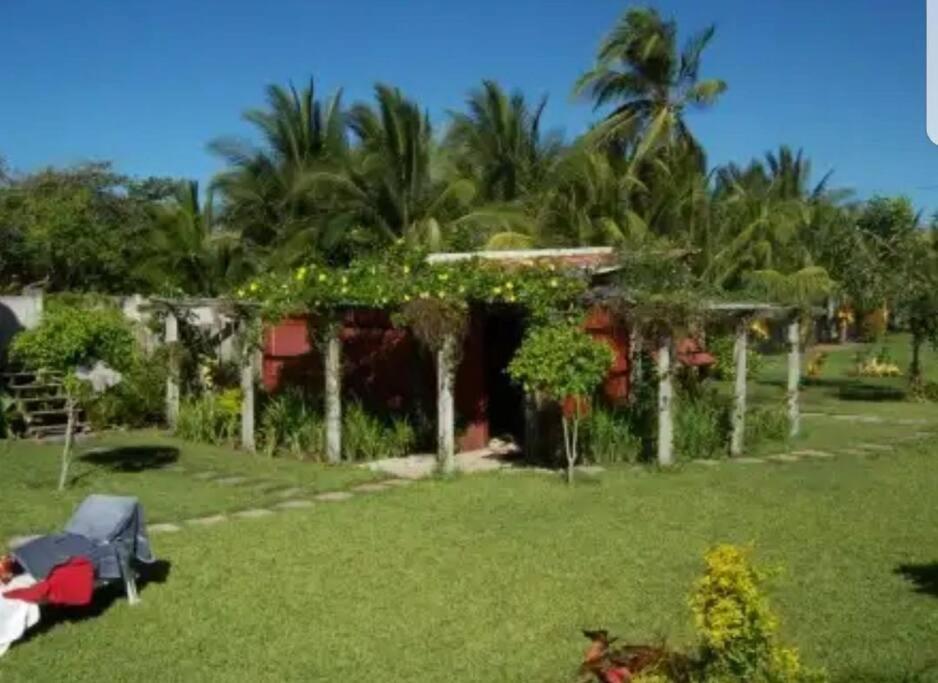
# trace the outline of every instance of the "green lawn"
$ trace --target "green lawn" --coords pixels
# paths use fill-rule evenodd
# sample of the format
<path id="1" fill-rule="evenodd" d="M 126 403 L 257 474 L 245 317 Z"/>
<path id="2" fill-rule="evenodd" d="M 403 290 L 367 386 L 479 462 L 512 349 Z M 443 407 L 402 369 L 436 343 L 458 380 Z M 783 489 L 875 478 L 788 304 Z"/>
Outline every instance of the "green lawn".
<path id="1" fill-rule="evenodd" d="M 155 550 L 170 563 L 168 577 L 143 587 L 143 604 L 132 609 L 120 598 L 91 619 L 56 621 L 0 659 L 0 681 L 97 680 L 104 671 L 113 680 L 193 680 L 570 681 L 585 642 L 581 628 L 606 627 L 632 641 L 690 642 L 691 632 L 686 598 L 706 548 L 716 542 L 753 543 L 758 561 L 781 570 L 772 582 L 772 601 L 782 618 L 784 637 L 800 647 L 809 663 L 827 666 L 838 682 L 938 681 L 938 507 L 933 504 L 938 477 L 932 440 L 899 441 L 914 432 L 938 430 L 938 408 L 898 402 L 853 402 L 820 394 L 825 386 L 808 387 L 806 402 L 832 406 L 829 411 L 933 419 L 929 425 L 846 422 L 823 416 L 806 418 L 807 436 L 792 447 L 820 443 L 841 454 L 833 459 L 781 464 L 686 465 L 666 474 L 643 468 L 611 469 L 570 489 L 557 478 L 534 473 L 477 475 L 430 481 L 337 503 L 154 537 Z M 18 446 L 2 460 L 0 488 L 10 517 L 0 520 L 3 531 L 22 531 L 19 524 L 61 521 L 72 502 L 100 485 L 141 494 L 153 518 L 177 518 L 177 512 L 220 501 L 235 508 L 238 492 L 153 469 L 130 475 L 96 471 L 98 482 L 61 500 L 47 491 L 54 478 L 54 452 L 33 447 L 35 474 Z M 225 468 L 283 482 L 298 480 L 312 488 L 339 488 L 368 473 L 281 461 L 270 462 L 212 449 L 182 447 L 179 462 L 206 469 Z M 846 455 L 844 449 L 866 441 L 896 445 L 895 452 Z M 122 444 L 177 444 L 151 434 L 120 436 Z M 760 391 L 780 391 L 769 379 Z"/>
<path id="2" fill-rule="evenodd" d="M 61 446 L 24 441 L 13 444 L 0 442 L 0 498 L 6 502 L 0 521 L 0 543 L 12 535 L 60 528 L 83 497 L 93 492 L 136 495 L 143 501 L 149 522 L 178 521 L 195 516 L 250 508 L 280 500 L 277 493 L 291 487 L 301 487 L 309 491 L 337 490 L 376 478 L 371 471 L 355 467 L 333 467 L 283 458 L 269 459 L 205 445 L 190 444 L 155 432 L 115 433 L 80 443 L 71 471 L 72 484 L 63 494 L 55 491 Z M 201 472 L 215 472 L 220 476 L 240 476 L 249 479 L 241 485 L 226 486 L 200 480 L 193 476 Z"/>

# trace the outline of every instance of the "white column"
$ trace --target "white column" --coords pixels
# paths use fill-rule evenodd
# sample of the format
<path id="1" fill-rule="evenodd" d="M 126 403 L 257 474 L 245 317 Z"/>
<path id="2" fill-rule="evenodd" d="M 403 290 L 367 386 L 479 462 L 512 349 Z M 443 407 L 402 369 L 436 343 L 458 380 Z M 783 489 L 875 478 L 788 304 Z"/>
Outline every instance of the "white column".
<path id="1" fill-rule="evenodd" d="M 800 335 L 799 322 L 796 318 L 788 324 L 788 339 L 789 347 L 787 385 L 787 398 L 790 427 L 790 436 L 797 436 L 800 430 L 799 390 L 800 384 Z"/>
<path id="2" fill-rule="evenodd" d="M 455 470 L 454 377 L 455 371 L 454 364 L 456 339 L 450 335 L 445 338 L 441 347 L 437 352 L 437 388 L 438 392 L 437 411 L 438 437 L 438 463 L 442 473 L 449 474 Z"/>
<path id="3" fill-rule="evenodd" d="M 734 391 L 734 408 L 732 420 L 733 427 L 730 452 L 733 457 L 742 455 L 744 448 L 745 422 L 747 397 L 747 353 L 748 339 L 747 320 L 741 320 L 737 326 L 734 349 L 735 382 Z"/>
<path id="4" fill-rule="evenodd" d="M 241 413 L 241 445 L 244 450 L 251 453 L 256 452 L 255 433 L 255 349 L 250 340 L 246 338 L 245 324 L 241 324 L 239 347 L 241 363 L 241 376 L 240 381 L 242 394 Z"/>
<path id="5" fill-rule="evenodd" d="M 673 392 L 671 369 L 671 340 L 669 336 L 665 336 L 659 343 L 657 363 L 658 381 L 658 435 L 657 454 L 659 466 L 669 466 L 673 464 L 673 416 L 672 412 Z"/>
<path id="6" fill-rule="evenodd" d="M 180 395 L 179 384 L 179 370 L 178 348 L 169 348 L 169 369 L 166 382 L 165 408 L 167 424 L 171 430 L 175 431 L 178 422 Z M 178 320 L 174 311 L 168 311 L 165 319 L 164 342 L 167 346 L 176 344 L 178 340 Z"/>
<path id="7" fill-rule="evenodd" d="M 337 325 L 327 341 L 324 364 L 325 386 L 326 447 L 327 460 L 332 463 L 337 463 L 341 460 L 342 422 L 341 393 L 341 346 L 340 333 L 341 327 Z"/>

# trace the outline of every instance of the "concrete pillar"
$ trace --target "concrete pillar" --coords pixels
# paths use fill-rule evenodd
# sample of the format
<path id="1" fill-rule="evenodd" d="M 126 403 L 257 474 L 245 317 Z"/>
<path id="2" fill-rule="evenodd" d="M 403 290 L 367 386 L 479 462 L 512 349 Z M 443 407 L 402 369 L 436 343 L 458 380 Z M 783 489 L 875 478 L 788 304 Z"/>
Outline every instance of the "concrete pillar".
<path id="1" fill-rule="evenodd" d="M 438 462 L 441 473 L 448 474 L 455 470 L 455 434 L 454 389 L 456 344 L 455 338 L 450 335 L 445 338 L 441 347 L 437 352 L 437 415 L 438 437 Z"/>
<path id="2" fill-rule="evenodd" d="M 671 368 L 671 336 L 665 336 L 659 343 L 657 362 L 658 384 L 658 434 L 657 457 L 660 466 L 670 466 L 674 463 L 673 446 L 673 386 Z"/>
<path id="3" fill-rule="evenodd" d="M 336 325 L 334 330 L 327 340 L 324 363 L 325 387 L 326 454 L 327 460 L 331 463 L 337 463 L 341 460 L 342 444 L 342 422 L 341 389 L 342 378 L 340 326 Z"/>
<path id="4" fill-rule="evenodd" d="M 788 342 L 789 346 L 787 384 L 787 399 L 790 428 L 790 436 L 795 438 L 800 432 L 800 412 L 799 403 L 800 373 L 800 331 L 799 322 L 797 317 L 788 324 Z"/>
<path id="5" fill-rule="evenodd" d="M 175 431 L 178 421 L 180 397 L 179 380 L 180 369 L 179 364 L 179 352 L 177 348 L 171 347 L 169 351 L 169 370 L 166 382 L 166 389 L 165 406 L 166 420 L 170 430 Z M 164 343 L 168 346 L 178 344 L 178 320 L 174 311 L 170 310 L 166 314 L 164 333 Z"/>
<path id="6" fill-rule="evenodd" d="M 251 340 L 247 339 L 245 326 L 242 322 L 240 332 L 239 346 L 241 366 L 241 372 L 240 381 L 242 394 L 241 413 L 241 445 L 243 450 L 252 453 L 256 452 L 255 431 L 255 350 Z"/>
<path id="7" fill-rule="evenodd" d="M 745 422 L 747 399 L 747 355 L 748 339 L 747 320 L 741 320 L 737 327 L 734 348 L 735 381 L 734 390 L 734 407 L 732 419 L 732 427 L 733 427 L 730 452 L 732 456 L 741 456 L 744 450 Z"/>

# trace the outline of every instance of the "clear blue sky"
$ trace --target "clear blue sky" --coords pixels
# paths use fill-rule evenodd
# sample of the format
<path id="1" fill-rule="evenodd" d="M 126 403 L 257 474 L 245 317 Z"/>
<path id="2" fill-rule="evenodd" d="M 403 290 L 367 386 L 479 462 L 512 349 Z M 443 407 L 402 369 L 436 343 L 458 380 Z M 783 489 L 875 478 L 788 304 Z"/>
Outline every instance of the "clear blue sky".
<path id="1" fill-rule="evenodd" d="M 7 0 L 0 15 L 0 153 L 19 171 L 92 159 L 113 159 L 119 170 L 136 175 L 169 175 L 208 179 L 220 166 L 205 144 L 220 135 L 249 133 L 239 112 L 261 103 L 264 84 L 315 77 L 322 94 L 344 86 L 347 101 L 369 98 L 372 84 L 379 80 L 398 85 L 428 108 L 439 126 L 446 110 L 461 107 L 467 90 L 487 76 L 532 95 L 550 94 L 547 123 L 576 135 L 595 117 L 589 105 L 569 99 L 572 82 L 591 62 L 599 40 L 629 3 L 609 0 L 420 0 L 295 1 L 265 0 L 184 1 Z M 730 90 L 713 110 L 691 116 L 691 127 L 706 146 L 712 163 L 747 160 L 783 143 L 804 148 L 814 162 L 815 176 L 834 168 L 836 184 L 854 188 L 858 194 L 904 193 L 929 212 L 938 209 L 938 148 L 927 139 L 925 125 L 925 0 L 667 0 L 655 4 L 664 15 L 674 16 L 685 33 L 716 22 L 718 35 L 705 57 L 703 75 L 725 78 Z"/>

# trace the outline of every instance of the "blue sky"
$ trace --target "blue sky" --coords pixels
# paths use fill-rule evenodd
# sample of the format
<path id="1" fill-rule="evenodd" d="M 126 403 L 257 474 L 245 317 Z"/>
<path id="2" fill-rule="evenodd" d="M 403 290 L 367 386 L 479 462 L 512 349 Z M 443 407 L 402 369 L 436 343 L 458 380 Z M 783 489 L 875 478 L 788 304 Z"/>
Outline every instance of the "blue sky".
<path id="1" fill-rule="evenodd" d="M 457 2 L 423 0 L 293 1 L 265 0 L 183 1 L 7 0 L 0 19 L 0 153 L 19 171 L 92 159 L 113 159 L 119 170 L 136 175 L 169 175 L 208 179 L 220 166 L 205 147 L 216 136 L 249 134 L 239 112 L 262 102 L 264 84 L 315 77 L 321 94 L 343 86 L 347 101 L 367 99 L 376 80 L 398 85 L 427 107 L 440 127 L 446 110 L 461 107 L 467 91 L 482 78 L 495 78 L 532 96 L 550 94 L 546 124 L 577 135 L 595 116 L 588 104 L 570 99 L 572 81 L 591 63 L 598 42 L 629 3 L 604 0 L 480 0 Z M 816 177 L 833 168 L 835 184 L 852 188 L 860 195 L 905 193 L 929 213 L 938 209 L 938 148 L 927 139 L 925 123 L 925 0 L 671 0 L 654 3 L 664 15 L 675 16 L 684 34 L 716 22 L 718 34 L 704 60 L 703 75 L 725 78 L 730 90 L 713 110 L 691 115 L 691 126 L 709 152 L 711 163 L 743 162 L 783 143 L 803 148 L 812 159 Z"/>

